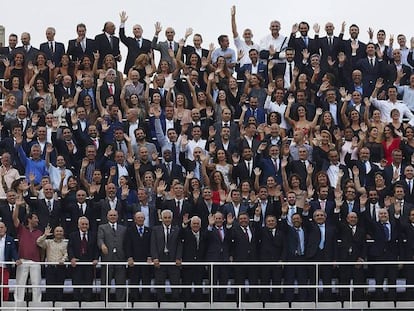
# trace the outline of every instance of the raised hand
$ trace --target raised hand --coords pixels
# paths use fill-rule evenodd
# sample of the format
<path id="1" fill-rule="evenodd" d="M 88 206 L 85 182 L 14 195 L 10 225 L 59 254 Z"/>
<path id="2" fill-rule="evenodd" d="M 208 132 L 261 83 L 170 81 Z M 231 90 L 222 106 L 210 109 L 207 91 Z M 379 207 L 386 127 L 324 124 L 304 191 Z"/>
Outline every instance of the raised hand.
<path id="1" fill-rule="evenodd" d="M 155 26 L 155 34 L 157 35 L 162 31 L 162 27 L 160 22 L 156 22 L 154 26 Z"/>
<path id="2" fill-rule="evenodd" d="M 123 11 L 118 15 L 120 15 L 120 19 L 121 23 L 125 23 L 127 21 L 128 17 L 129 16 L 127 16 L 125 11 Z"/>

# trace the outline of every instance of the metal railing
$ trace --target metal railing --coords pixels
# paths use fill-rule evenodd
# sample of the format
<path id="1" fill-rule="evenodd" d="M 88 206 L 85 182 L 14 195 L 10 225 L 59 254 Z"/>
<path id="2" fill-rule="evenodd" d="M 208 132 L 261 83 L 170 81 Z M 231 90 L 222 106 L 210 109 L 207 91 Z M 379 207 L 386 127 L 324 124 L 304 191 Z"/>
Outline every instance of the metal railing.
<path id="1" fill-rule="evenodd" d="M 126 288 L 126 297 L 125 301 L 126 307 L 131 300 L 130 293 L 131 289 L 200 289 L 209 290 L 210 303 L 215 302 L 214 297 L 214 290 L 231 288 L 237 290 L 237 302 L 240 307 L 242 301 L 242 293 L 244 289 L 270 289 L 274 290 L 289 289 L 308 289 L 315 290 L 315 303 L 318 304 L 319 300 L 319 290 L 326 289 L 345 289 L 349 290 L 349 301 L 351 308 L 353 301 L 353 289 L 384 288 L 384 284 L 375 284 L 375 286 L 366 284 L 361 284 L 357 285 L 352 283 L 345 285 L 319 284 L 319 277 L 320 275 L 319 268 L 325 266 L 339 267 L 343 266 L 362 265 L 366 266 L 389 265 L 413 265 L 414 262 L 408 261 L 361 262 L 311 262 L 307 261 L 299 262 L 266 262 L 258 261 L 256 262 L 183 262 L 180 266 L 198 266 L 209 267 L 209 280 L 208 284 L 196 285 L 135 285 L 128 284 L 120 285 L 114 285 L 107 279 L 105 285 L 99 283 L 94 279 L 93 283 L 89 285 L 70 285 L 71 289 L 84 288 L 91 288 L 93 292 L 98 292 L 103 290 L 107 291 L 105 298 L 105 305 L 109 304 L 109 294 L 111 289 L 116 288 Z M 279 266 L 283 267 L 292 266 L 300 266 L 313 267 L 315 272 L 315 284 L 297 285 L 290 285 L 286 284 L 278 285 L 263 284 L 257 285 L 242 285 L 238 284 L 226 285 L 222 285 L 212 284 L 215 278 L 214 271 L 214 267 L 221 266 L 235 267 L 239 266 L 250 266 L 253 265 L 258 268 L 262 266 Z M 62 289 L 62 285 L 22 285 L 18 284 L 6 285 L 0 284 L 1 296 L 1 301 L 4 301 L 3 296 L 3 288 L 8 287 L 12 290 L 23 287 L 28 289 L 39 288 L 58 288 Z M 106 277 L 108 275 L 108 270 L 109 266 L 127 266 L 127 262 L 99 262 L 101 270 L 107 269 Z M 42 265 L 59 265 L 59 262 L 34 262 L 24 263 L 21 263 L 31 265 L 35 264 Z M 139 262 L 135 262 L 134 266 L 153 266 L 151 263 Z M 402 285 L 390 284 L 386 284 L 387 289 L 397 289 Z M 92 262 L 77 262 L 77 266 L 91 266 Z M 175 266 L 176 262 L 161 262 L 161 266 Z M 405 284 L 405 289 L 414 288 L 414 284 Z M 11 265 L 15 262 L 2 262 L 3 265 Z M 71 262 L 65 262 L 64 265 L 71 266 Z M 0 275 L 2 281 L 4 276 Z M 16 306 L 16 310 L 20 309 Z"/>

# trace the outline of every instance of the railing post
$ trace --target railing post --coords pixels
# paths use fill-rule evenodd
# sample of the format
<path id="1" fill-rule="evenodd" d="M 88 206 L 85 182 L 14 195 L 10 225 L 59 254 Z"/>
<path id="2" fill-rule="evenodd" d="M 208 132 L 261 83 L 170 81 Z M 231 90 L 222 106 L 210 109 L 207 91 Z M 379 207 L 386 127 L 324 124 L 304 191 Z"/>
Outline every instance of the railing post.
<path id="1" fill-rule="evenodd" d="M 318 295 L 319 297 L 319 265 L 320 264 L 316 263 L 315 270 L 315 278 L 316 276 L 315 284 L 316 282 L 315 287 L 315 299 L 317 305 L 319 300 L 319 299 Z"/>
<path id="2" fill-rule="evenodd" d="M 213 267 L 213 263 L 210 263 L 210 304 L 212 304 L 214 300 L 214 295 L 213 291 L 214 283 L 214 276 Z"/>

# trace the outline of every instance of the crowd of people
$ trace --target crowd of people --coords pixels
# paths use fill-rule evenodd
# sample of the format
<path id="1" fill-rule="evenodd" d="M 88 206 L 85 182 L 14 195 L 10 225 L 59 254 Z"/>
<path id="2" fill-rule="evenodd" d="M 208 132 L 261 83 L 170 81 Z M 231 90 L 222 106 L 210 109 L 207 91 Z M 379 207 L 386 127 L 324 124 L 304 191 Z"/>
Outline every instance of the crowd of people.
<path id="1" fill-rule="evenodd" d="M 165 300 L 199 301 L 205 298 L 201 288 L 172 288 L 171 295 L 158 288 L 155 297 L 150 290 L 138 285 L 164 284 L 167 278 L 171 285 L 200 285 L 211 275 L 203 265 L 185 266 L 186 262 L 252 262 L 248 265 L 214 267 L 212 283 L 220 285 L 237 284 L 263 285 L 263 289 L 251 288 L 236 299 L 259 301 L 315 301 L 317 291 L 300 288 L 270 289 L 269 285 L 317 284 L 316 274 L 326 286 L 336 279 L 342 285 L 367 285 L 353 289 L 353 299 L 398 299 L 395 287 L 384 290 L 382 284 L 395 285 L 398 276 L 404 276 L 407 284 L 414 286 L 414 266 L 386 265 L 364 266 L 365 262 L 414 260 L 414 73 L 414 37 L 407 48 L 405 34 L 386 39 L 386 31 L 369 29 L 369 42 L 360 42 L 358 25 L 349 25 L 349 39 L 345 38 L 346 24 L 342 23 L 338 36 L 333 23 L 326 23 L 322 37 L 319 24 L 313 25 L 314 37 L 309 36 L 310 26 L 304 21 L 293 25 L 290 34 L 282 35 L 280 21 L 271 21 L 268 36 L 254 43 L 252 29 L 238 31 L 234 5 L 230 15 L 235 50 L 229 47 L 229 35 L 218 36 L 218 45 L 203 46 L 202 35 L 188 28 L 180 40 L 171 26 L 165 29 L 165 42 L 158 39 L 164 27 L 157 21 L 152 41 L 142 37 L 143 30 L 139 24 L 133 25 L 130 38 L 125 33 L 128 17 L 125 11 L 120 13 L 119 38 L 114 22 L 105 22 L 102 33 L 91 39 L 86 36 L 86 24 L 76 25 L 77 37 L 65 44 L 55 41 L 55 27 L 46 28 L 46 40 L 38 49 L 31 45 L 29 32 L 21 33 L 19 47 L 17 34 L 9 34 L 9 46 L 0 48 L 3 103 L 1 107 L 0 228 L 0 262 L 15 262 L 16 285 L 25 285 L 29 276 L 32 285 L 39 285 L 43 276 L 47 285 L 63 285 L 66 277 L 72 279 L 75 299 L 86 301 L 93 299 L 91 286 L 100 276 L 101 284 L 132 285 L 127 296 L 136 301 Z M 324 287 L 319 299 L 350 299 L 350 289 L 340 289 L 338 293 Z M 314 264 L 282 265 L 286 262 L 355 262 L 355 265 L 322 265 L 316 273 Z M 63 300 L 63 288 L 47 288 L 45 300 Z M 5 285 L 14 269 L 12 265 L 1 264 L 0 272 Z M 14 289 L 14 301 L 25 301 L 25 287 Z M 117 301 L 126 301 L 126 288 L 118 287 L 114 296 Z M 214 299 L 228 299 L 226 288 L 214 290 Z M 374 293 L 368 293 L 367 278 L 375 278 L 377 287 Z M 42 301 L 41 286 L 32 289 L 32 300 Z M 123 262 L 128 265 L 104 265 L 97 270 L 97 263 L 106 262 Z M 108 290 L 103 286 L 99 299 L 108 300 Z M 273 266 L 254 264 L 259 261 L 281 263 Z M 127 47 L 128 55 L 120 55 L 120 43 Z M 3 300 L 8 300 L 9 290 L 6 285 L 2 293 Z M 126 57 L 123 72 L 117 63 Z M 414 292 L 413 288 L 406 287 L 407 297 Z M 42 269 L 40 261 L 50 262 Z"/>

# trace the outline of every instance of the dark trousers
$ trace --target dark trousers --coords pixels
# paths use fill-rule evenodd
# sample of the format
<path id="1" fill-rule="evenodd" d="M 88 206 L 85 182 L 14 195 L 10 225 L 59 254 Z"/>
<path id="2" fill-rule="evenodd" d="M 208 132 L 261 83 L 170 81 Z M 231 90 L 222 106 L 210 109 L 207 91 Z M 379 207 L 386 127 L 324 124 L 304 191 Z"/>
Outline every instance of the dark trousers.
<path id="1" fill-rule="evenodd" d="M 143 285 L 150 285 L 151 281 L 151 273 L 152 267 L 143 266 L 139 266 L 137 265 L 135 266 L 130 268 L 130 284 L 133 285 L 139 285 L 141 281 Z M 139 288 L 132 288 L 131 291 L 131 299 L 134 301 L 140 301 L 138 300 L 149 301 L 150 299 L 150 288 L 142 288 L 141 296 L 140 298 L 139 292 Z"/>
<path id="2" fill-rule="evenodd" d="M 74 288 L 74 300 L 83 301 L 92 301 L 92 290 L 91 286 L 92 286 L 95 273 L 95 267 L 92 267 L 84 265 L 79 265 L 72 269 L 72 281 L 73 285 L 85 285 L 85 288 Z"/>
<path id="3" fill-rule="evenodd" d="M 205 270 L 205 267 L 201 266 L 184 266 L 182 270 L 182 285 L 202 285 L 202 281 Z M 194 288 L 194 293 L 192 294 L 192 288 L 183 288 L 183 297 L 184 301 L 201 301 L 202 297 L 202 288 Z"/>
<path id="4" fill-rule="evenodd" d="M 235 269 L 235 284 L 238 285 L 243 285 L 245 284 L 245 280 L 247 279 L 249 283 L 249 285 L 257 285 L 258 283 L 258 276 L 259 270 L 252 264 L 253 265 L 245 266 L 236 266 Z M 255 301 L 258 299 L 257 295 L 258 291 L 257 288 L 249 288 L 249 300 Z M 246 299 L 243 299 L 243 295 L 245 294 L 245 289 L 241 288 L 242 300 Z M 236 297 L 238 297 L 239 291 L 239 289 L 236 289 Z"/>
<path id="5" fill-rule="evenodd" d="M 345 265 L 340 267 L 339 268 L 339 279 L 340 285 L 350 285 L 350 280 L 352 279 L 354 285 L 361 285 L 365 284 L 365 275 L 364 270 L 362 265 Z M 352 300 L 362 300 L 364 296 L 364 288 L 355 288 L 353 292 Z M 340 294 L 341 298 L 345 301 L 350 299 L 350 290 L 345 288 L 340 289 Z"/>
<path id="6" fill-rule="evenodd" d="M 280 296 L 281 288 L 272 288 L 266 287 L 266 285 L 281 285 L 282 271 L 282 266 L 263 266 L 261 269 L 261 284 L 262 286 L 261 291 L 262 301 L 280 301 Z"/>
<path id="7" fill-rule="evenodd" d="M 333 273 L 333 266 L 327 265 L 319 265 L 318 275 L 321 280 L 323 285 L 331 285 Z M 326 261 L 325 250 L 318 249 L 317 253 L 315 257 L 310 260 L 316 262 L 321 262 Z M 309 277 L 311 285 L 316 285 L 316 267 L 313 265 L 309 267 Z M 324 287 L 322 293 L 321 299 L 332 299 L 332 289 Z M 317 290 L 313 288 L 310 292 L 310 300 L 315 302 Z"/>
<path id="8" fill-rule="evenodd" d="M 230 266 L 214 266 L 213 271 L 213 284 L 216 285 L 222 285 L 227 286 L 229 277 L 229 270 Z M 221 288 L 219 289 L 215 289 L 214 298 L 215 301 L 224 301 L 226 298 L 226 293 L 227 289 L 225 288 Z"/>
<path id="9" fill-rule="evenodd" d="M 124 266 L 120 265 L 102 265 L 101 272 L 101 285 L 111 284 L 111 280 L 115 278 L 115 285 L 126 285 L 126 270 Z M 116 301 L 125 301 L 126 288 L 116 288 L 115 293 Z M 106 295 L 110 292 L 110 288 L 101 288 L 101 299 L 106 301 Z"/>
<path id="10" fill-rule="evenodd" d="M 381 287 L 377 287 L 375 293 L 376 299 L 383 300 L 385 294 L 382 286 L 384 282 L 385 276 L 388 280 L 387 285 L 396 285 L 396 281 L 398 273 L 398 265 L 375 265 L 375 275 L 376 285 Z M 388 300 L 396 300 L 396 288 L 388 288 Z M 377 260 L 380 261 L 380 259 Z"/>
<path id="11" fill-rule="evenodd" d="M 169 279 L 171 285 L 180 285 L 180 268 L 177 266 L 166 266 L 161 264 L 161 266 L 157 268 L 154 268 L 155 281 L 156 285 L 165 285 L 166 279 Z M 165 301 L 166 299 L 165 294 L 165 290 L 162 288 L 157 288 L 157 295 L 158 301 Z M 179 288 L 172 288 L 172 300 L 179 300 Z"/>
<path id="12" fill-rule="evenodd" d="M 45 270 L 46 282 L 47 285 L 61 285 L 61 288 L 47 288 L 46 290 L 46 294 L 47 300 L 56 301 L 62 301 L 63 299 L 63 287 L 66 274 L 66 267 L 63 265 L 48 265 Z"/>
<path id="13" fill-rule="evenodd" d="M 306 285 L 308 278 L 308 270 L 306 266 L 300 265 L 289 265 L 285 267 L 285 283 L 288 285 L 294 285 L 296 280 L 298 285 Z M 285 295 L 286 300 L 290 302 L 294 301 L 294 290 L 295 289 L 291 288 L 284 289 Z M 307 289 L 301 287 L 298 291 L 298 301 L 305 301 L 307 297 Z M 295 256 L 296 257 L 290 260 L 294 261 L 305 261 L 304 256 Z"/>

